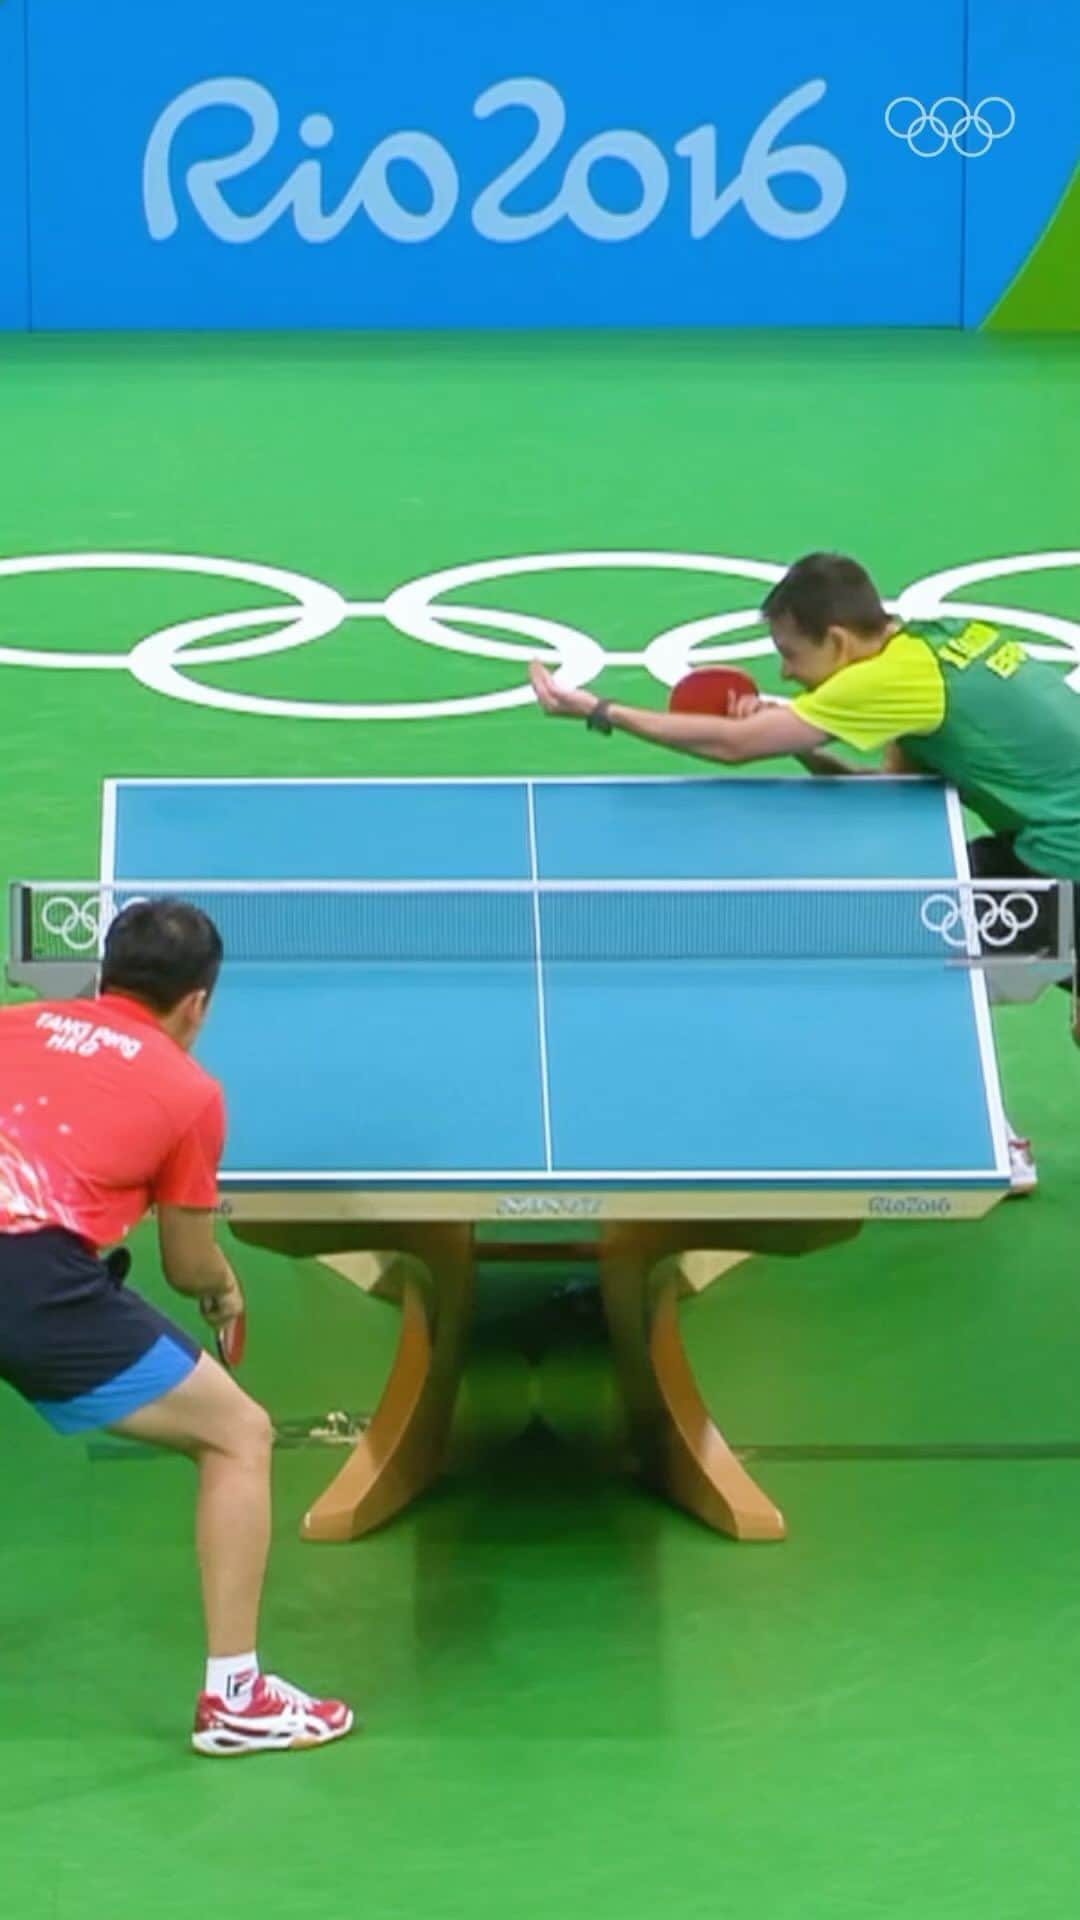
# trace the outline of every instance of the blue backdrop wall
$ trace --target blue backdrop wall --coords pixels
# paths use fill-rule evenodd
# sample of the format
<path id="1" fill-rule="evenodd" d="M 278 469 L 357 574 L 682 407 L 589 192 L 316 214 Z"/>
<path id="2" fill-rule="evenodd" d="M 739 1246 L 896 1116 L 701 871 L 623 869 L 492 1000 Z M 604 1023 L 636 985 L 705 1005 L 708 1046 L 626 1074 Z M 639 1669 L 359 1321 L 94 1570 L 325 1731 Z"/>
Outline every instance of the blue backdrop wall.
<path id="1" fill-rule="evenodd" d="M 1080 65 L 1080 7 L 1044 0 L 923 0 L 872 10 L 859 0 L 624 0 L 557 0 L 511 8 L 502 0 L 416 0 L 407 8 L 376 0 L 187 0 L 182 9 L 147 6 L 144 0 L 0 0 L 0 326 L 121 327 L 978 324 L 1031 251 L 1063 194 L 1077 156 L 1076 116 L 1067 99 Z"/>
<path id="2" fill-rule="evenodd" d="M 0 328 L 23 328 L 29 324 L 30 308 L 27 212 L 29 177 L 25 113 L 27 82 L 25 0 L 6 0 L 0 7 Z"/>

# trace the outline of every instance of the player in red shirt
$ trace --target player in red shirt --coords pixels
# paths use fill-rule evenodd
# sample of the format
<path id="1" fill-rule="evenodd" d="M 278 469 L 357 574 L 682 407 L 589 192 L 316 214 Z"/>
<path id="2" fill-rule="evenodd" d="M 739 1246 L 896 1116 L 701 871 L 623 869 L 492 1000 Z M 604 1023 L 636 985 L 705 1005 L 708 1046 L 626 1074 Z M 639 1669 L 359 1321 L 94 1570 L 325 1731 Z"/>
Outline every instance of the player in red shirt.
<path id="1" fill-rule="evenodd" d="M 197 1540 L 208 1642 L 207 1682 L 197 1704 L 192 1743 L 198 1752 L 218 1756 L 319 1745 L 349 1733 L 354 1716 L 342 1701 L 318 1701 L 260 1670 L 256 1652 L 258 1615 L 270 1537 L 271 1421 L 215 1360 L 122 1282 L 130 1262 L 125 1248 L 101 1255 L 154 1206 L 165 1278 L 178 1292 L 197 1298 L 208 1324 L 225 1337 L 245 1310 L 239 1285 L 213 1234 L 217 1168 L 224 1143 L 225 1117 L 221 1088 L 191 1057 L 220 968 L 223 943 L 210 919 L 178 900 L 130 905 L 114 922 L 106 939 L 98 999 L 20 1005 L 0 1011 L 0 1373 L 62 1434 L 100 1428 L 189 1455 L 198 1470 Z"/>

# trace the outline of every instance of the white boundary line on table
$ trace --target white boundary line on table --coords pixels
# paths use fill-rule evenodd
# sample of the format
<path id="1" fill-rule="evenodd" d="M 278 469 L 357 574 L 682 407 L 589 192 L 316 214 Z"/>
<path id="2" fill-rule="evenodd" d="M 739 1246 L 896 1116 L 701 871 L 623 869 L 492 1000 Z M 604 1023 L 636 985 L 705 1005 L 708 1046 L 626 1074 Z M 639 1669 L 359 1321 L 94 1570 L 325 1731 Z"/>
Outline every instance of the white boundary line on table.
<path id="1" fill-rule="evenodd" d="M 954 875 L 888 879 L 861 879 L 820 877 L 730 878 L 611 878 L 588 876 L 544 880 L 534 873 L 528 877 L 484 878 L 473 877 L 396 879 L 338 878 L 211 878 L 164 875 L 109 878 L 98 883 L 69 877 L 24 883 L 41 892 L 101 885 L 120 893 L 135 889 L 181 889 L 206 893 L 349 895 L 529 895 L 604 894 L 744 895 L 769 894 L 917 894 L 934 890 L 997 893 L 1058 893 L 1060 882 L 1040 877 L 984 880 Z M 969 958 L 980 958 L 978 947 L 969 946 Z"/>
<path id="2" fill-rule="evenodd" d="M 496 787 L 608 785 L 653 787 L 667 785 L 704 786 L 729 784 L 731 775 L 614 775 L 422 776 L 269 776 L 197 777 L 117 776 L 106 781 L 105 786 L 166 788 L 235 787 L 436 787 L 441 786 Z M 807 784 L 803 776 L 743 776 L 743 785 L 792 787 Z M 875 783 L 880 786 L 941 785 L 929 775 L 881 775 Z"/>
<path id="3" fill-rule="evenodd" d="M 970 985 L 987 1109 L 997 1170 L 1005 1176 L 1009 1171 L 1008 1127 L 1005 1116 L 985 972 L 977 966 L 966 969 Z M 948 788 L 946 792 L 946 814 L 958 882 L 970 882 L 971 876 L 962 805 L 956 789 Z"/>
<path id="4" fill-rule="evenodd" d="M 588 1184 L 702 1188 L 737 1191 L 747 1184 L 775 1189 L 828 1187 L 851 1191 L 882 1191 L 919 1186 L 935 1191 L 953 1186 L 977 1186 L 992 1188 L 1007 1181 L 1007 1173 L 997 1169 L 925 1170 L 790 1170 L 672 1169 L 608 1169 L 554 1168 L 550 1173 L 541 1168 L 481 1169 L 411 1169 L 331 1168 L 316 1170 L 281 1168 L 237 1171 L 224 1165 L 221 1180 L 229 1186 L 261 1182 L 305 1185 L 314 1183 L 363 1184 L 390 1189 L 413 1181 L 453 1188 L 471 1183 L 514 1191 L 524 1185 L 554 1184 L 576 1187 Z"/>
<path id="5" fill-rule="evenodd" d="M 102 891 L 112 888 L 115 865 L 117 814 L 116 784 L 107 778 L 103 787 L 101 834 L 99 856 L 99 886 Z M 105 933 L 104 921 L 100 921 L 96 946 L 96 958 L 99 964 L 103 958 Z M 72 885 L 64 881 L 63 885 Z"/>
<path id="6" fill-rule="evenodd" d="M 115 877 L 117 810 L 117 788 L 120 783 L 107 778 L 103 787 L 101 833 L 99 859 L 99 878 L 102 889 L 112 887 Z"/>

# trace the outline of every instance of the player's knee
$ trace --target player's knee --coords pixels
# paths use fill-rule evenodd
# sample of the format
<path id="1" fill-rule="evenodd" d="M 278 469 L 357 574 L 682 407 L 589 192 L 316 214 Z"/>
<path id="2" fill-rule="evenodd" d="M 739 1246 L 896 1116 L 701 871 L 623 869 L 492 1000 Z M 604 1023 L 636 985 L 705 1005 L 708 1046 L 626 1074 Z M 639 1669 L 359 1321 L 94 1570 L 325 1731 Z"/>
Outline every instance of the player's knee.
<path id="1" fill-rule="evenodd" d="M 273 1430 L 269 1415 L 258 1403 L 243 1395 L 231 1413 L 228 1432 L 229 1450 L 249 1465 L 262 1465 L 268 1463 L 273 1443 Z"/>

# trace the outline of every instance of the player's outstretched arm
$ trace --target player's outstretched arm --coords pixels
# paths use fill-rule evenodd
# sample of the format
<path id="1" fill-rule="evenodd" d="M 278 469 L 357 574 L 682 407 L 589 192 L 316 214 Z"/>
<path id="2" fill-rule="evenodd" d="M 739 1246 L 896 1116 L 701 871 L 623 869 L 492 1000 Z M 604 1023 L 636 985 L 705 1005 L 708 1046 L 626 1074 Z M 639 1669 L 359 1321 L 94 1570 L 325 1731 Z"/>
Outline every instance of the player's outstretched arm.
<path id="1" fill-rule="evenodd" d="M 728 764 L 741 764 L 763 759 L 807 754 L 824 745 L 829 736 L 804 720 L 789 707 L 765 703 L 756 704 L 750 712 L 732 717 L 663 712 L 604 701 L 585 689 L 561 689 L 539 661 L 530 665 L 530 678 L 539 703 L 553 716 L 588 719 L 601 709 L 605 730 L 614 729 L 677 751 Z"/>
<path id="2" fill-rule="evenodd" d="M 856 766 L 827 751 L 813 750 L 796 756 L 806 771 L 818 778 L 857 777 L 878 776 L 884 769 Z"/>
<path id="3" fill-rule="evenodd" d="M 916 775 L 921 771 L 911 763 L 895 741 L 885 746 L 882 766 L 855 766 L 830 753 L 816 750 L 796 756 L 807 771 L 816 777 L 879 777 L 903 775 Z"/>

